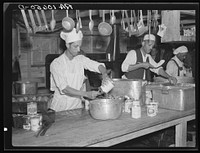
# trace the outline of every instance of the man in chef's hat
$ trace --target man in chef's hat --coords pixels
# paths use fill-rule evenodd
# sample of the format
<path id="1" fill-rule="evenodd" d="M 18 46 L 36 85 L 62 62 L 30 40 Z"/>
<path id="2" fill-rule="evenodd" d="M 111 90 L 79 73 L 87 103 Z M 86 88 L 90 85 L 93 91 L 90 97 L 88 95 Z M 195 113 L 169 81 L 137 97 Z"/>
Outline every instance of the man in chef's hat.
<path id="1" fill-rule="evenodd" d="M 184 59 L 185 59 L 188 52 L 188 50 L 186 46 L 181 46 L 177 48 L 173 51 L 173 53 L 174 55 L 168 63 L 167 62 L 166 71 L 167 73 L 175 77 L 179 77 L 179 76 L 181 77 L 186 76 L 186 68 L 184 66 Z"/>
<path id="2" fill-rule="evenodd" d="M 55 111 L 59 111 L 75 109 L 83 107 L 82 103 L 83 97 L 84 97 L 91 99 L 97 98 L 95 97 L 100 94 L 98 91 L 86 91 L 83 89 L 84 85 L 85 76 L 84 74 L 84 70 L 89 70 L 94 72 L 101 73 L 103 78 L 103 82 L 109 78 L 107 74 L 107 71 L 104 63 L 100 63 L 90 59 L 87 57 L 83 55 L 79 54 L 83 36 L 82 32 L 79 29 L 78 33 L 75 28 L 70 32 L 63 32 L 63 30 L 60 34 L 60 37 L 65 41 L 67 49 L 58 58 L 54 59 L 50 66 L 51 78 L 51 85 L 50 90 L 54 92 L 54 96 L 50 105 L 50 109 L 54 110 Z"/>

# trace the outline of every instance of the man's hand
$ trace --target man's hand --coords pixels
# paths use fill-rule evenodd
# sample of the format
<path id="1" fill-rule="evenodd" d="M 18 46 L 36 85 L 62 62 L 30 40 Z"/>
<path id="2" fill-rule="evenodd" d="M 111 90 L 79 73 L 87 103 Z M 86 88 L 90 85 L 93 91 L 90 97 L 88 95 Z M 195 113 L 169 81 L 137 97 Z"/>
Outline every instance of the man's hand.
<path id="1" fill-rule="evenodd" d="M 144 63 L 138 63 L 142 65 L 140 66 L 146 69 L 150 68 L 154 68 L 154 66 L 147 62 L 142 62 Z"/>
<path id="2" fill-rule="evenodd" d="M 97 91 L 89 91 L 87 92 L 86 93 L 86 97 L 90 99 L 94 99 L 99 95 L 101 94 Z"/>
<path id="3" fill-rule="evenodd" d="M 175 77 L 171 76 L 168 78 L 168 79 L 171 84 L 176 84 L 177 83 L 177 79 Z"/>

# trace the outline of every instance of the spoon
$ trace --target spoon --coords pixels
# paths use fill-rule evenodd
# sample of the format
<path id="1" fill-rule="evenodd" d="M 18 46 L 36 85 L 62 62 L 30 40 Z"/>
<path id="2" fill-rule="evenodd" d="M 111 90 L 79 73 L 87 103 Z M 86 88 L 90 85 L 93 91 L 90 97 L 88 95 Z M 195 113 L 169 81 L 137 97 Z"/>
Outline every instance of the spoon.
<path id="1" fill-rule="evenodd" d="M 78 9 L 79 19 L 80 28 L 82 28 L 82 23 L 80 15 L 80 11 Z"/>
<path id="2" fill-rule="evenodd" d="M 54 29 L 56 24 L 56 20 L 54 18 L 54 10 L 52 10 L 52 20 L 50 22 L 50 27 L 53 32 Z"/>
<path id="3" fill-rule="evenodd" d="M 94 21 L 92 19 L 92 10 L 89 10 L 89 14 L 90 20 L 89 25 L 89 29 L 92 35 L 93 33 Z"/>
<path id="4" fill-rule="evenodd" d="M 121 25 L 123 30 L 127 29 L 125 28 L 124 17 L 124 10 L 122 10 L 122 16 Z"/>
<path id="5" fill-rule="evenodd" d="M 80 29 L 80 25 L 78 15 L 78 10 L 76 10 L 76 18 L 77 22 L 76 27 L 76 32 L 78 33 Z"/>
<path id="6" fill-rule="evenodd" d="M 133 19 L 132 10 L 130 10 L 131 16 L 131 22 L 130 26 L 131 32 L 134 32 Z"/>

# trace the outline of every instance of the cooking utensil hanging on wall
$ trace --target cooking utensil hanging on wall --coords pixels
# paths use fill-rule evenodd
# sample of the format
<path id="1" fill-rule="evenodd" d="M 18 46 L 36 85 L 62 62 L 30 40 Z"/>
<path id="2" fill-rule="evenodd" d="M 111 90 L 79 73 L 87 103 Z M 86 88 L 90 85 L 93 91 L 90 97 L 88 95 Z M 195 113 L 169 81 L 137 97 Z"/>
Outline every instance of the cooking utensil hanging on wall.
<path id="1" fill-rule="evenodd" d="M 35 33 L 37 29 L 36 28 L 35 20 L 34 19 L 32 10 L 28 10 L 29 15 L 31 20 L 33 32 Z"/>
<path id="2" fill-rule="evenodd" d="M 68 32 L 72 31 L 75 26 L 75 24 L 74 20 L 70 17 L 68 16 L 69 14 L 67 9 L 66 11 L 66 18 L 65 16 L 62 20 L 62 24 L 63 30 L 64 32 Z"/>
<path id="3" fill-rule="evenodd" d="M 45 26 L 42 26 L 41 20 L 40 17 L 38 10 L 35 10 L 36 17 L 39 25 L 38 30 L 38 31 L 42 31 L 45 30 Z"/>
<path id="4" fill-rule="evenodd" d="M 122 16 L 121 25 L 123 30 L 127 29 L 125 28 L 124 15 L 124 10 L 122 10 Z"/>
<path id="5" fill-rule="evenodd" d="M 82 23 L 80 14 L 80 10 L 78 10 L 79 19 L 80 29 L 82 28 Z"/>
<path id="6" fill-rule="evenodd" d="M 41 10 L 42 16 L 45 24 L 46 30 L 50 31 L 49 30 L 47 22 L 46 17 L 44 10 Z"/>
<path id="7" fill-rule="evenodd" d="M 131 18 L 131 25 L 130 23 L 131 32 L 135 31 L 134 30 L 133 21 L 133 15 L 132 10 L 130 10 Z"/>
<path id="8" fill-rule="evenodd" d="M 50 27 L 52 31 L 53 31 L 56 25 L 56 21 L 54 17 L 54 10 L 51 10 L 52 16 L 52 18 L 50 22 Z"/>
<path id="9" fill-rule="evenodd" d="M 28 33 L 32 33 L 32 30 L 29 25 L 26 15 L 25 10 L 21 10 L 21 11 L 25 25 Z"/>
<path id="10" fill-rule="evenodd" d="M 131 30 L 130 23 L 127 10 L 125 10 L 126 20 L 128 25 L 127 30 L 128 28 L 129 37 L 131 37 Z"/>
<path id="11" fill-rule="evenodd" d="M 135 35 L 139 33 L 137 25 L 137 19 L 135 11 L 136 10 L 132 10 L 133 15 L 134 19 L 134 32 L 133 30 L 132 35 Z"/>
<path id="12" fill-rule="evenodd" d="M 114 10 L 110 11 L 110 13 L 112 13 L 110 21 L 110 24 L 114 24 L 116 22 L 116 18 L 114 14 Z"/>
<path id="13" fill-rule="evenodd" d="M 105 21 L 105 10 L 103 10 L 102 13 L 102 22 L 98 25 L 98 29 L 100 34 L 105 36 L 109 36 L 112 32 L 112 28 L 110 24 L 106 22 Z"/>
<path id="14" fill-rule="evenodd" d="M 136 35 L 137 37 L 142 35 L 146 32 L 148 31 L 148 27 L 144 25 L 143 18 L 142 10 L 139 11 L 140 15 L 140 19 L 137 26 L 138 26 L 138 30 L 139 30 L 138 34 Z"/>
<path id="15" fill-rule="evenodd" d="M 92 19 L 92 10 L 89 10 L 89 16 L 90 20 L 89 25 L 89 29 L 92 35 L 93 33 L 94 21 Z"/>
<path id="16" fill-rule="evenodd" d="M 77 9 L 76 11 L 76 19 L 77 21 L 76 26 L 76 30 L 77 34 L 80 29 L 80 25 L 79 18 L 78 14 L 79 16 L 78 11 Z"/>

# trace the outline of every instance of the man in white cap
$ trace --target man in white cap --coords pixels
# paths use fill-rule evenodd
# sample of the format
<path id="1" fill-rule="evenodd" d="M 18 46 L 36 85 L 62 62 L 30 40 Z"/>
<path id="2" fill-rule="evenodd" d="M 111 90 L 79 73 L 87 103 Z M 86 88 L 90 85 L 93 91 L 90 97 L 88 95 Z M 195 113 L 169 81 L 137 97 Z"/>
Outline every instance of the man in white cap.
<path id="1" fill-rule="evenodd" d="M 188 50 L 186 46 L 181 46 L 179 47 L 173 51 L 174 57 L 172 57 L 170 61 L 167 64 L 166 68 L 166 72 L 172 76 L 176 77 L 180 76 L 181 77 L 186 76 L 186 68 L 184 66 L 184 59 L 185 59 L 188 52 Z"/>
<path id="2" fill-rule="evenodd" d="M 93 99 L 100 94 L 98 91 L 84 91 L 83 88 L 84 81 L 85 77 L 84 73 L 84 69 L 103 74 L 102 75 L 103 81 L 104 81 L 109 78 L 107 74 L 107 71 L 104 63 L 100 63 L 95 61 L 88 58 L 83 55 L 79 54 L 83 36 L 82 32 L 79 29 L 78 33 L 75 28 L 70 32 L 66 33 L 62 31 L 59 36 L 64 40 L 65 40 L 66 46 L 67 48 L 64 53 L 59 56 L 59 57 L 53 60 L 50 66 L 51 78 L 50 77 L 51 83 L 50 91 L 54 91 L 54 95 L 52 101 L 50 105 L 50 109 L 57 111 L 69 110 L 73 109 L 82 108 L 82 97 L 87 97 L 85 98 Z"/>
<path id="3" fill-rule="evenodd" d="M 155 44 L 155 36 L 152 34 L 146 34 L 143 39 L 142 43 L 142 47 L 138 49 L 129 51 L 126 57 L 121 66 L 122 72 L 126 72 L 125 73 L 122 77 L 122 78 L 127 79 L 145 79 L 143 80 L 152 81 L 148 72 L 149 70 L 168 79 L 170 83 L 174 83 L 174 85 L 177 81 L 176 78 L 173 77 L 169 75 L 165 72 L 161 66 L 158 67 L 158 63 L 155 62 L 151 56 L 150 53 Z"/>

